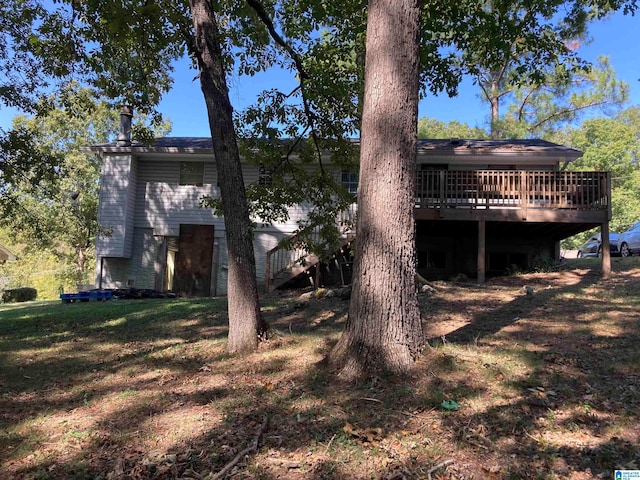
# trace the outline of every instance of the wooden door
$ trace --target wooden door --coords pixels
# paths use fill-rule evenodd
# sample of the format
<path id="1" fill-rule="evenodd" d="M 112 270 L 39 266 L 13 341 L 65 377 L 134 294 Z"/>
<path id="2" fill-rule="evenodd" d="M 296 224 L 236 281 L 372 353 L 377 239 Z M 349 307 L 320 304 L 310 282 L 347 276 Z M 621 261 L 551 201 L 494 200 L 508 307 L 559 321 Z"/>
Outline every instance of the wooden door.
<path id="1" fill-rule="evenodd" d="M 180 228 L 180 235 L 178 241 L 178 250 L 175 256 L 175 269 L 173 285 L 173 289 L 177 294 L 188 297 L 209 296 L 211 291 L 211 275 L 214 238 L 214 225 L 194 225 L 182 224 Z"/>

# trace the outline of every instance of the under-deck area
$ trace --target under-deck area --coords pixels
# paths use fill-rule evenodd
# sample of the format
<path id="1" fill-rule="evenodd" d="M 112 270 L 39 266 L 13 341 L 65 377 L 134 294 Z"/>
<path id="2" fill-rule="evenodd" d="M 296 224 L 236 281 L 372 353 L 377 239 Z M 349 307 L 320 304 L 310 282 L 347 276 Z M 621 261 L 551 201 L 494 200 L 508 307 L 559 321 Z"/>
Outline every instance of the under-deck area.
<path id="1" fill-rule="evenodd" d="M 428 278 L 446 278 L 455 273 L 461 273 L 483 282 L 486 275 L 517 269 L 522 270 L 560 258 L 559 243 L 562 239 L 595 227 L 601 228 L 603 240 L 603 272 L 607 273 L 610 269 L 608 223 L 611 217 L 610 192 L 610 177 L 608 172 L 508 171 L 493 170 L 465 171 L 427 170 L 417 172 L 416 199 L 416 244 L 419 273 Z"/>

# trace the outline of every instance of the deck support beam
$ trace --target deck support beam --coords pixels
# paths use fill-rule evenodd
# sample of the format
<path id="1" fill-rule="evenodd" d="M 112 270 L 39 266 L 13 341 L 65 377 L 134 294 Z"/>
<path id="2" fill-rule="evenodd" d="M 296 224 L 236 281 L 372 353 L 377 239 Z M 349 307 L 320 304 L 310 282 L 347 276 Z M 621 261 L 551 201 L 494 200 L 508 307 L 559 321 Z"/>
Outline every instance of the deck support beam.
<path id="1" fill-rule="evenodd" d="M 601 264 L 602 278 L 606 279 L 610 278 L 611 272 L 610 240 L 609 230 L 609 226 L 608 222 L 601 223 L 601 249 L 602 253 L 601 260 Z"/>
<path id="2" fill-rule="evenodd" d="M 486 268 L 485 262 L 486 254 L 486 224 L 485 220 L 478 220 L 478 236 L 477 267 L 477 280 L 479 284 L 484 284 L 485 280 Z"/>

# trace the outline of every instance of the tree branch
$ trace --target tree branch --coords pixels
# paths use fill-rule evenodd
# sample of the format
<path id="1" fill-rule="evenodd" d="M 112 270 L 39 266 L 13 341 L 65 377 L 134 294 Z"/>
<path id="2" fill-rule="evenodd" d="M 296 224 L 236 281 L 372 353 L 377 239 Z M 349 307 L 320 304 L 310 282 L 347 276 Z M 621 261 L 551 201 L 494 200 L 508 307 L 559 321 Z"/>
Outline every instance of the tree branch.
<path id="1" fill-rule="evenodd" d="M 555 118 L 563 116 L 563 115 L 576 113 L 582 110 L 598 106 L 602 106 L 610 103 L 606 101 L 602 101 L 600 102 L 596 102 L 581 106 L 572 108 L 566 108 L 545 117 L 529 128 L 530 133 L 545 123 L 550 121 Z"/>
<path id="2" fill-rule="evenodd" d="M 314 144 L 318 161 L 322 174 L 324 175 L 324 171 L 319 143 L 315 126 L 315 116 L 311 110 L 310 104 L 306 94 L 305 82 L 310 78 L 304 67 L 301 56 L 283 39 L 277 31 L 263 4 L 258 0 L 246 0 L 247 4 L 254 10 L 267 29 L 272 39 L 287 52 L 294 63 L 300 79 L 300 83 L 299 87 L 301 92 L 304 111 L 311 130 L 311 134 Z"/>
<path id="3" fill-rule="evenodd" d="M 256 434 L 253 440 L 249 446 L 237 454 L 230 462 L 225 465 L 225 467 L 212 477 L 212 480 L 218 480 L 222 478 L 241 460 L 250 453 L 254 453 L 258 450 L 259 444 L 260 439 L 266 430 L 268 425 L 268 416 L 265 416 L 262 424 L 260 428 Z"/>

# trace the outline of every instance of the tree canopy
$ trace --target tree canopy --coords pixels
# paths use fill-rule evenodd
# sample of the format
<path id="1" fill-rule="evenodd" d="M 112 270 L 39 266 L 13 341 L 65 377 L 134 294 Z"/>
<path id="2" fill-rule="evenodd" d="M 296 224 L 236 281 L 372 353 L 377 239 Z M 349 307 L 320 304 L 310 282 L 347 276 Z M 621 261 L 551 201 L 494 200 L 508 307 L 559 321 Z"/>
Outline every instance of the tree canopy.
<path id="1" fill-rule="evenodd" d="M 42 101 L 49 103 L 39 116 L 19 116 L 14 119 L 12 133 L 19 132 L 28 140 L 33 149 L 24 152 L 26 161 L 33 165 L 39 165 L 33 159 L 50 158 L 56 161 L 48 175 L 34 175 L 38 180 L 25 176 L 15 178 L 4 184 L 4 194 L 0 196 L 1 224 L 11 230 L 14 241 L 30 244 L 33 248 L 50 250 L 65 264 L 75 265 L 75 283 L 92 283 L 93 246 L 96 235 L 100 229 L 97 221 L 98 185 L 100 167 L 99 160 L 91 153 L 81 151 L 80 147 L 112 140 L 118 128 L 118 116 L 107 102 L 97 100 L 89 89 L 71 85 L 58 96 L 51 96 Z M 151 128 L 160 135 L 170 130 L 169 124 Z M 144 116 L 138 116 L 138 124 L 148 124 Z"/>

